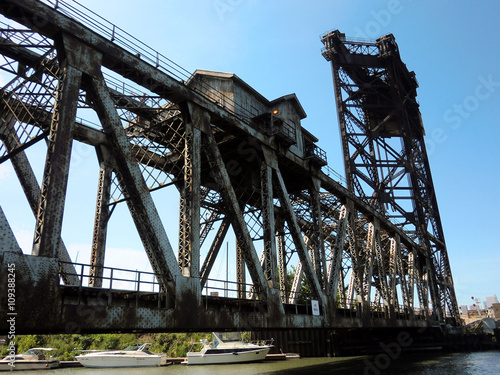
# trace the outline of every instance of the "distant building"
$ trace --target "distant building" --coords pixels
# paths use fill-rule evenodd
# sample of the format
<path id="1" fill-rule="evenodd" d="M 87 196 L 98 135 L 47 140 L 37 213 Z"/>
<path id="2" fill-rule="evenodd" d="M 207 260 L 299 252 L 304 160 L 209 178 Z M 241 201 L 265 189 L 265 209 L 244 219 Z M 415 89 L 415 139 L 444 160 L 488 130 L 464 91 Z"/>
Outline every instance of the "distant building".
<path id="1" fill-rule="evenodd" d="M 486 307 L 487 309 L 491 308 L 493 304 L 498 304 L 499 302 L 499 301 L 496 295 L 490 297 L 486 297 Z"/>
<path id="2" fill-rule="evenodd" d="M 488 311 L 490 317 L 496 319 L 494 320 L 499 321 L 500 319 L 500 303 L 493 303 L 491 307 Z"/>
<path id="3" fill-rule="evenodd" d="M 467 315 L 467 312 L 468 310 L 466 305 L 461 305 L 460 307 L 459 305 L 459 310 L 461 315 Z"/>

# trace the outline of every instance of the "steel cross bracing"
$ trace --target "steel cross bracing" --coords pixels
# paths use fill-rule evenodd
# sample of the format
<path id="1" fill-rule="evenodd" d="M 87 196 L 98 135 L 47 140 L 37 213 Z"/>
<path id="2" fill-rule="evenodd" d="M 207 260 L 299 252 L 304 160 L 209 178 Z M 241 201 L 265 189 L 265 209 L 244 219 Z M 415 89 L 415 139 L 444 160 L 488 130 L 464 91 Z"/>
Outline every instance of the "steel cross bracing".
<path id="1" fill-rule="evenodd" d="M 99 168 L 96 206 L 88 282 L 89 287 L 103 287 L 107 229 L 116 205 L 127 204 L 152 268 L 167 298 L 166 308 L 179 308 L 188 301 L 198 307 L 207 296 L 207 285 L 223 242 L 235 237 L 238 300 L 264 301 L 269 316 L 277 317 L 273 324 L 279 326 L 287 304 L 306 298 L 319 301 L 322 317 L 332 325 L 338 311 L 350 309 L 365 317 L 384 310 L 386 318 L 411 321 L 417 315 L 444 322 L 446 316 L 430 311 L 429 290 L 435 306 L 432 288 L 442 288 L 442 280 L 430 280 L 431 276 L 447 274 L 429 270 L 439 268 L 425 246 L 414 240 L 413 233 L 394 225 L 378 207 L 367 203 L 322 172 L 322 153 L 305 134 L 300 142 L 293 138 L 303 130 L 298 125 L 290 132 L 291 123 L 300 123 L 300 115 L 285 107 L 293 97 L 269 102 L 250 91 L 261 102 L 260 113 L 253 113 L 229 94 L 218 90 L 211 77 L 199 73 L 185 82 L 162 65 L 163 57 L 158 54 L 152 59 L 126 43 L 117 28 L 101 28 L 99 34 L 85 26 L 88 17 L 73 19 L 79 3 L 17 0 L 1 2 L 0 12 L 7 18 L 0 30 L 1 68 L 11 79 L 0 91 L 0 161 L 12 163 L 36 219 L 32 256 L 60 259 L 60 275 L 65 285 L 76 285 L 84 279 L 73 268 L 61 238 L 62 222 L 73 140 L 95 147 Z M 172 246 L 157 207 L 158 198 L 178 196 L 177 210 L 179 214 L 177 250 Z M 48 145 L 41 187 L 37 183 L 25 150 L 42 140 Z M 2 213 L 0 225 L 3 255 L 10 251 L 21 252 L 6 218 Z M 100 121 L 96 124 L 80 119 L 93 112 Z M 279 103 L 281 114 L 272 117 L 271 112 Z M 297 271 L 294 282 L 289 274 L 294 267 Z M 418 300 L 412 297 L 417 289 Z"/>
<path id="2" fill-rule="evenodd" d="M 398 226 L 406 229 L 424 250 L 425 257 L 418 256 L 419 263 L 428 270 L 433 309 L 442 316 L 446 316 L 448 311 L 459 322 L 459 315 L 444 237 L 424 141 L 424 130 L 416 97 L 417 83 L 414 72 L 409 72 L 399 55 L 398 47 L 393 36 L 389 34 L 374 41 L 362 41 L 348 38 L 338 31 L 332 31 L 321 38 L 324 44 L 323 55 L 332 65 L 336 104 L 339 117 L 346 174 L 349 189 L 357 194 L 377 210 L 398 221 Z M 396 263 L 390 263 L 391 270 Z"/>

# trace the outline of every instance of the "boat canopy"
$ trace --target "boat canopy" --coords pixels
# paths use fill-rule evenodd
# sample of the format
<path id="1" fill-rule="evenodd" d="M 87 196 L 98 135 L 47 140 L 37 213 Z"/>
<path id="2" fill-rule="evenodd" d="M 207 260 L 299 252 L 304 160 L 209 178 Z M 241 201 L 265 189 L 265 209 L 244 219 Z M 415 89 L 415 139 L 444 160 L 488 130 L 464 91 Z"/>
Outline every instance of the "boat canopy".
<path id="1" fill-rule="evenodd" d="M 213 337 L 214 335 L 213 341 L 216 342 L 240 342 L 242 341 L 241 332 L 213 332 Z"/>

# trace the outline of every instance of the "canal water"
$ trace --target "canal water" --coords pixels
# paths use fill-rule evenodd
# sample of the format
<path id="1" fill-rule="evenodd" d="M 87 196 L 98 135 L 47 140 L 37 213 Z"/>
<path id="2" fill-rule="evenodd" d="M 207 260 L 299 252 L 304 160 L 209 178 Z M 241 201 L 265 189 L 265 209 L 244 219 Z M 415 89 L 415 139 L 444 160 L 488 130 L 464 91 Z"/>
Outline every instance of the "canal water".
<path id="1" fill-rule="evenodd" d="M 337 358 L 311 358 L 291 359 L 284 361 L 272 361 L 248 364 L 228 365 L 188 366 L 178 364 L 156 368 L 120 369 L 106 369 L 70 368 L 51 370 L 39 372 L 23 371 L 23 375 L 35 374 L 60 375 L 101 375 L 126 374 L 137 375 L 141 374 L 154 375 L 160 374 L 185 375 L 252 375 L 256 374 L 279 375 L 289 374 L 296 375 L 330 375 L 334 374 L 371 375 L 387 374 L 402 375 L 500 375 L 500 351 L 483 352 L 443 354 L 406 354 L 393 359 L 388 354 L 380 354 L 376 356 L 368 356 Z"/>

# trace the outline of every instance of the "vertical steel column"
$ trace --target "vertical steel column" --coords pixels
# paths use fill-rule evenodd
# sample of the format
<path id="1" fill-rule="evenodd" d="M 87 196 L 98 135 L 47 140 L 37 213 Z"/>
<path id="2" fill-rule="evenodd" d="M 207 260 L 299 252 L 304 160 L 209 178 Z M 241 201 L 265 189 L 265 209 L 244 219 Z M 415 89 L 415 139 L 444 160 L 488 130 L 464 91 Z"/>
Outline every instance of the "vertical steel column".
<path id="1" fill-rule="evenodd" d="M 109 152 L 104 145 L 100 145 L 96 148 L 98 156 L 100 167 L 96 205 L 92 246 L 89 275 L 89 287 L 102 287 L 102 282 L 105 253 L 106 238 L 108 221 L 111 213 L 108 205 L 110 198 L 111 181 L 112 173 L 112 168 L 109 164 Z"/>
<path id="2" fill-rule="evenodd" d="M 188 104 L 189 112 L 184 115 L 185 133 L 185 142 L 183 154 L 184 158 L 183 173 L 183 185 L 180 189 L 179 232 L 179 248 L 178 261 L 181 271 L 184 276 L 198 278 L 200 273 L 200 209 L 201 191 L 200 187 L 201 169 L 200 149 L 201 143 L 201 134 L 199 128 L 203 128 L 209 125 L 209 118 L 206 118 L 200 108 L 196 106 Z"/>
<path id="3" fill-rule="evenodd" d="M 369 306 L 371 299 L 371 292 L 373 272 L 373 265 L 375 249 L 375 229 L 373 223 L 369 223 L 367 233 L 367 237 L 366 241 L 364 263 L 365 265 L 363 275 L 363 298 L 365 303 Z"/>
<path id="4" fill-rule="evenodd" d="M 337 227 L 337 232 L 334 245 L 332 251 L 332 255 L 329 263 L 328 276 L 328 284 L 327 293 L 336 300 L 337 300 L 339 282 L 343 279 L 341 277 L 342 257 L 344 250 L 348 217 L 347 207 L 343 205 L 340 211 Z"/>
<path id="5" fill-rule="evenodd" d="M 423 260 L 426 265 L 425 271 L 421 262 L 421 254 L 417 254 L 417 250 L 413 248 L 414 262 L 414 267 L 416 288 L 418 294 L 420 307 L 424 309 L 425 315 L 427 319 L 429 316 L 429 287 L 428 285 L 429 271 L 427 267 L 428 259 Z M 433 305 L 433 313 L 438 315 L 436 316 L 439 320 L 440 309 L 436 310 Z"/>
<path id="6" fill-rule="evenodd" d="M 327 272 L 324 242 L 323 225 L 320 195 L 321 181 L 316 176 L 312 176 L 312 185 L 309 191 L 313 231 L 312 238 L 312 263 L 318 279 L 322 288 L 324 287 L 327 282 L 327 277 L 325 273 Z"/>
<path id="7" fill-rule="evenodd" d="M 364 300 L 363 279 L 363 274 L 364 268 L 360 260 L 360 256 L 358 253 L 358 240 L 356 234 L 356 213 L 354 210 L 354 206 L 352 202 L 348 201 L 346 205 L 347 207 L 347 212 L 351 214 L 347 218 L 348 251 L 350 255 L 352 267 L 348 286 L 346 302 L 349 307 L 353 303 L 355 292 L 356 294 L 356 298 L 358 302 L 362 302 Z"/>
<path id="8" fill-rule="evenodd" d="M 391 307 L 391 317 L 394 312 L 399 310 L 399 306 L 398 302 L 396 284 L 398 269 L 398 264 L 400 263 L 399 256 L 399 244 L 394 237 L 390 239 L 389 256 L 389 281 L 388 296 L 389 304 Z"/>
<path id="9" fill-rule="evenodd" d="M 239 299 L 246 299 L 246 272 L 243 251 L 242 247 L 238 240 L 236 240 L 236 268 L 237 290 L 237 294 Z"/>
<path id="10" fill-rule="evenodd" d="M 401 295 L 403 306 L 413 315 L 413 307 L 410 303 L 409 292 L 409 287 L 408 282 L 405 275 L 409 274 L 408 270 L 409 269 L 405 270 L 403 262 L 402 246 L 399 234 L 396 233 L 391 241 L 394 242 L 395 249 L 396 253 L 396 271 L 395 278 L 399 277 L 399 283 L 401 290 Z M 397 293 L 395 297 L 397 300 Z"/>
<path id="11" fill-rule="evenodd" d="M 407 304 L 408 309 L 413 310 L 414 308 L 414 301 L 415 281 L 417 274 L 415 264 L 415 257 L 414 250 L 410 248 L 408 255 L 408 280 L 406 284 L 407 286 L 408 292 L 407 296 L 408 300 L 408 306 Z"/>
<path id="12" fill-rule="evenodd" d="M 380 221 L 376 218 L 373 219 L 374 233 L 374 253 L 376 258 L 377 264 L 378 282 L 379 290 L 380 294 L 384 301 L 384 305 L 389 304 L 388 289 L 387 274 L 385 264 L 385 255 L 383 251 L 382 252 L 381 240 Z"/>
<path id="13" fill-rule="evenodd" d="M 287 275 L 286 252 L 286 245 L 284 229 L 284 218 L 280 215 L 276 215 L 276 236 L 278 256 L 278 264 L 279 280 L 280 294 L 282 303 L 288 303 L 288 292 L 289 294 L 287 283 L 288 273 Z"/>
<path id="14" fill-rule="evenodd" d="M 62 63 L 61 69 L 62 75 L 57 89 L 56 98 L 48 143 L 48 147 L 44 173 L 41 186 L 40 200 L 36 217 L 36 222 L 32 254 L 36 256 L 56 257 L 60 239 L 70 160 L 72 145 L 72 135 L 76 112 L 82 72 L 70 65 L 67 60 Z"/>
<path id="15" fill-rule="evenodd" d="M 263 226 L 264 248 L 264 272 L 269 285 L 272 289 L 278 287 L 278 282 L 276 254 L 276 243 L 275 239 L 276 235 L 275 225 L 273 197 L 272 174 L 272 168 L 262 161 L 260 174 L 261 180 L 261 190 L 262 212 Z"/>

